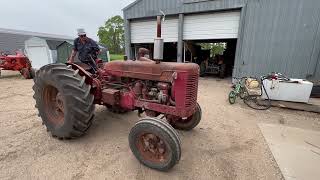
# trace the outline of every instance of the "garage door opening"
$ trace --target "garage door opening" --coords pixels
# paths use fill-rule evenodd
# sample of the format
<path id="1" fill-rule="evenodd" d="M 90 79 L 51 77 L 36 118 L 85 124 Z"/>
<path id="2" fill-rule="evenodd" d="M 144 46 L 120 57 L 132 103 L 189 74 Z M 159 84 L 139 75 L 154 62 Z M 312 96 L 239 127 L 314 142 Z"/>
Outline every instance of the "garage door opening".
<path id="1" fill-rule="evenodd" d="M 153 43 L 142 43 L 140 44 L 132 44 L 131 47 L 131 52 L 133 55 L 133 60 L 137 60 L 138 58 L 138 53 L 140 48 L 143 48 L 148 49 L 150 54 L 149 55 L 151 59 L 153 56 Z"/>
<path id="2" fill-rule="evenodd" d="M 166 62 L 177 62 L 177 43 L 175 42 L 166 42 L 165 44 L 164 42 L 164 46 L 163 61 Z M 149 50 L 150 52 L 149 56 L 151 60 L 152 58 L 153 60 L 153 56 L 154 44 L 152 43 L 145 43 L 141 44 L 133 44 L 131 48 L 132 48 L 131 50 L 134 55 L 135 58 L 134 59 L 136 60 L 138 56 L 138 52 L 140 48 L 145 48 Z"/>
<path id="3" fill-rule="evenodd" d="M 237 39 L 222 39 L 220 40 L 205 40 L 189 41 L 185 41 L 184 52 L 184 62 L 190 62 L 197 63 L 200 67 L 200 76 L 214 76 L 222 78 L 228 77 L 232 76 L 234 66 L 236 49 Z"/>

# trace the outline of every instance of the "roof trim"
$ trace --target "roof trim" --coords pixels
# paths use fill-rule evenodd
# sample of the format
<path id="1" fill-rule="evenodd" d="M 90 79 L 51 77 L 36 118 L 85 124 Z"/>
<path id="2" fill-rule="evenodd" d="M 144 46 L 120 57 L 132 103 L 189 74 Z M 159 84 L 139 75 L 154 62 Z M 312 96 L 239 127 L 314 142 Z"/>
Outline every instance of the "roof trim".
<path id="1" fill-rule="evenodd" d="M 205 2 L 212 1 L 216 1 L 214 0 L 184 0 L 183 3 L 184 4 L 192 4 Z"/>
<path id="2" fill-rule="evenodd" d="M 74 39 L 73 37 L 69 36 L 53 34 L 43 33 L 28 31 L 20 30 L 8 29 L 4 28 L 0 28 L 0 33 L 16 34 L 20 35 L 31 36 L 38 37 L 42 38 L 56 40 L 54 39 L 63 40 L 70 40 Z"/>
<path id="3" fill-rule="evenodd" d="M 139 2 L 143 0 L 137 0 L 133 2 L 128 5 L 124 8 L 123 7 L 122 11 L 125 11 L 130 8 L 137 4 Z"/>

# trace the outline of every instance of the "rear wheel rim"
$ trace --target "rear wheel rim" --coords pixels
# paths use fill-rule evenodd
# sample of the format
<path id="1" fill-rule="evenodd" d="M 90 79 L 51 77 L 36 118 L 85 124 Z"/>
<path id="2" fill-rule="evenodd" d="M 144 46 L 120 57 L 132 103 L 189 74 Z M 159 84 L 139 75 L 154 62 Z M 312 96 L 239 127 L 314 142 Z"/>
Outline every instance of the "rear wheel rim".
<path id="1" fill-rule="evenodd" d="M 55 87 L 49 85 L 45 87 L 44 92 L 44 96 L 43 96 L 45 108 L 45 112 L 48 118 L 48 120 L 56 126 L 62 125 L 64 122 L 64 104 L 63 97 Z"/>
<path id="2" fill-rule="evenodd" d="M 170 150 L 167 145 L 165 141 L 163 139 L 156 135 L 151 133 L 141 133 L 137 136 L 136 145 L 136 146 L 140 154 L 144 160 L 150 162 L 154 164 L 162 164 L 168 162 L 170 159 Z"/>

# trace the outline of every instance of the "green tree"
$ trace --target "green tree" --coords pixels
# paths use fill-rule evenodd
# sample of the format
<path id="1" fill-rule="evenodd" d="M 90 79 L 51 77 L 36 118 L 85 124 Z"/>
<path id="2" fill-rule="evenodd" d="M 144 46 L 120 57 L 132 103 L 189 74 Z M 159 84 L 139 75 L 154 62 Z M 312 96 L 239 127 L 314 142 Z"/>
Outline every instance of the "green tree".
<path id="1" fill-rule="evenodd" d="M 118 15 L 113 17 L 112 17 L 105 22 L 104 26 L 101 26 L 98 31 L 99 42 L 107 46 L 111 54 L 123 54 L 124 52 L 124 21 L 122 17 Z"/>
<path id="2" fill-rule="evenodd" d="M 226 43 L 201 43 L 200 45 L 202 49 L 207 50 L 211 50 L 211 57 L 215 57 L 213 56 L 220 54 L 218 55 L 222 55 L 224 52 L 226 47 Z"/>

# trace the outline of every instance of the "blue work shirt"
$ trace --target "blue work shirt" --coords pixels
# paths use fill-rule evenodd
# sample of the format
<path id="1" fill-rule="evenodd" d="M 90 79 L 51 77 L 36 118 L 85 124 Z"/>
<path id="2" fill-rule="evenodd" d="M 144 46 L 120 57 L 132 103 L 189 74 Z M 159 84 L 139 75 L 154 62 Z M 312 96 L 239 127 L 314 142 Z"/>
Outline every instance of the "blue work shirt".
<path id="1" fill-rule="evenodd" d="M 97 58 L 97 52 L 101 50 L 100 49 L 97 43 L 93 40 L 87 37 L 87 38 L 84 43 L 82 42 L 81 42 L 80 38 L 76 38 L 74 41 L 74 45 L 73 49 L 78 52 L 78 59 L 82 62 L 86 62 L 91 61 L 90 54 L 94 60 Z"/>

